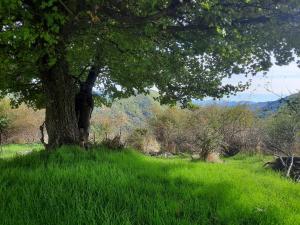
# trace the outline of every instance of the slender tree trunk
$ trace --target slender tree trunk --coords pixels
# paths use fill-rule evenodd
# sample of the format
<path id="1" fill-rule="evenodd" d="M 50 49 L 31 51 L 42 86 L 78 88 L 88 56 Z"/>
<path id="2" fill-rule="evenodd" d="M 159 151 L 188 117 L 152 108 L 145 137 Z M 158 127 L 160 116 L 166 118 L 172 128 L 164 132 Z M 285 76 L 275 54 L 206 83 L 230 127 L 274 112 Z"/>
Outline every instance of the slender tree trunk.
<path id="1" fill-rule="evenodd" d="M 83 147 L 87 147 L 88 141 L 89 141 L 90 121 L 92 112 L 94 107 L 94 103 L 92 95 L 92 89 L 93 87 L 97 77 L 97 73 L 94 67 L 92 67 L 89 72 L 88 76 L 85 82 L 81 82 L 79 91 L 76 95 L 75 100 L 75 108 L 78 124 L 80 140 L 80 145 Z"/>
<path id="2" fill-rule="evenodd" d="M 76 86 L 73 79 L 70 75 L 68 70 L 68 66 L 66 61 L 64 58 L 59 60 L 56 65 L 46 74 L 43 77 L 42 82 L 43 82 L 46 100 L 46 116 L 45 123 L 48 136 L 48 140 L 47 149 L 53 149 L 59 147 L 64 144 L 79 144 L 79 132 L 75 110 L 75 104 Z"/>
<path id="3" fill-rule="evenodd" d="M 0 153 L 2 153 L 2 131 L 0 129 Z"/>

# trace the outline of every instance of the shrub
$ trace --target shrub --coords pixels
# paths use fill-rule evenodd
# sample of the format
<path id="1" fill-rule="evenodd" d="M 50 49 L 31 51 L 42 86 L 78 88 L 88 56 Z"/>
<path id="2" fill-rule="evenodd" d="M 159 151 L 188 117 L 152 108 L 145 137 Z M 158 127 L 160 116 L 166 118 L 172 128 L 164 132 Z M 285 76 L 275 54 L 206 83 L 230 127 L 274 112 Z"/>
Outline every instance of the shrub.
<path id="1" fill-rule="evenodd" d="M 206 159 L 210 153 L 218 151 L 222 141 L 222 136 L 219 131 L 218 116 L 218 108 L 214 107 L 209 107 L 207 108 L 200 108 L 196 110 L 190 115 L 189 120 L 187 126 L 187 132 L 185 132 L 186 138 L 190 144 L 192 144 L 194 153 L 198 153 L 202 159 Z"/>
<path id="2" fill-rule="evenodd" d="M 107 107 L 103 107 L 100 109 L 96 109 L 94 113 L 92 114 L 91 123 L 91 135 L 95 142 L 100 142 L 107 138 L 111 137 L 115 137 L 121 133 L 121 139 L 123 140 L 127 133 L 126 128 L 128 121 L 128 116 L 123 112 L 112 113 L 112 109 Z"/>
<path id="3" fill-rule="evenodd" d="M 7 112 L 7 108 L 9 108 L 9 106 L 5 100 L 2 100 L 0 103 L 0 145 L 2 145 L 4 137 L 4 134 L 6 134 L 9 127 L 11 121 L 9 120 Z"/>
<path id="4" fill-rule="evenodd" d="M 257 151 L 260 141 L 261 131 L 258 120 L 255 116 L 253 112 L 248 109 L 244 106 L 230 107 L 208 106 L 210 107 L 190 107 L 189 110 L 185 110 L 175 107 L 169 108 L 165 110 L 156 110 L 155 116 L 150 122 L 150 127 L 159 143 L 161 144 L 164 151 L 175 152 L 187 152 L 199 154 L 205 160 L 209 153 L 222 151 L 226 155 L 232 156 L 241 151 Z"/>
<path id="5" fill-rule="evenodd" d="M 300 113 L 300 109 L 299 104 L 293 104 L 289 101 L 288 104 L 281 108 L 279 112 L 272 117 L 267 120 L 265 128 L 265 133 L 264 142 L 266 150 L 278 157 L 275 162 L 271 163 L 271 167 L 274 169 L 278 169 L 285 172 L 287 177 L 291 177 L 297 181 L 300 181 L 300 166 L 299 161 L 300 157 L 294 157 L 299 154 L 300 140 L 300 121 L 299 117 Z"/>
<path id="6" fill-rule="evenodd" d="M 157 140 L 161 145 L 163 151 L 175 153 L 181 150 L 182 146 L 186 145 L 186 137 L 184 134 L 186 131 L 186 126 L 188 119 L 189 111 L 180 109 L 176 107 L 171 107 L 164 110 L 156 111 L 154 118 L 150 122 L 150 128 L 153 132 L 153 133 Z"/>
<path id="7" fill-rule="evenodd" d="M 259 123 L 253 112 L 249 110 L 246 106 L 238 106 L 234 107 L 229 107 L 221 109 L 220 121 L 219 119 L 220 132 L 223 137 L 222 147 L 222 151 L 224 155 L 228 156 L 232 156 L 242 151 L 254 151 L 258 150 L 258 147 L 260 139 L 260 135 L 261 131 L 259 127 Z"/>
<path id="8" fill-rule="evenodd" d="M 214 121 L 210 119 L 208 115 L 212 114 L 205 109 L 197 108 L 194 107 L 192 110 L 184 110 L 174 107 L 156 113 L 156 117 L 151 121 L 150 126 L 153 130 L 155 136 L 162 146 L 163 150 L 171 153 L 186 152 L 195 153 L 199 154 L 204 160 L 210 152 L 217 151 L 219 147 L 220 143 L 221 137 L 216 128 Z"/>
<path id="9" fill-rule="evenodd" d="M 269 152 L 276 155 L 283 155 L 290 156 L 296 152 L 299 145 L 299 127 L 298 118 L 288 114 L 281 112 L 276 115 L 270 118 L 266 122 L 265 127 L 265 133 L 263 141 L 266 149 Z"/>
<path id="10" fill-rule="evenodd" d="M 131 135 L 129 135 L 126 141 L 126 145 L 133 148 L 137 149 L 145 153 L 156 153 L 160 151 L 160 144 L 157 142 L 155 137 L 146 129 L 137 129 L 133 131 Z"/>
<path id="11" fill-rule="evenodd" d="M 0 115 L 6 115 L 9 122 L 9 126 L 6 131 L 6 138 L 5 143 L 14 143 L 19 144 L 37 142 L 40 140 L 40 135 L 39 126 L 43 123 L 44 119 L 44 110 L 40 110 L 36 111 L 24 105 L 19 106 L 19 108 L 14 109 L 10 107 L 10 103 L 8 99 L 5 98 L 0 101 Z"/>

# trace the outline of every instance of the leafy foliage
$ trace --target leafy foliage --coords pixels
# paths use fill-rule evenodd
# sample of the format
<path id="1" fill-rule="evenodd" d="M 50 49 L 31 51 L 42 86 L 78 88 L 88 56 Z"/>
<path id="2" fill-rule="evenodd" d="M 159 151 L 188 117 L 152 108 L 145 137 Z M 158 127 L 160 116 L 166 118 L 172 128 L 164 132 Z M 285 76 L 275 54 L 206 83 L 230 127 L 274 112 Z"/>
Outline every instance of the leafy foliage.
<path id="1" fill-rule="evenodd" d="M 236 2 L 231 0 L 223 1 L 216 0 L 198 1 L 180 0 L 98 1 L 89 0 L 81 1 L 39 0 L 34 1 L 14 0 L 1 2 L 0 65 L 0 89 L 3 96 L 11 92 L 15 103 L 25 102 L 36 107 L 43 107 L 45 99 L 43 92 L 44 77 L 56 68 L 60 68 L 66 60 L 69 73 L 81 80 L 87 75 L 83 69 L 92 64 L 99 69 L 98 87 L 100 91 L 99 102 L 108 103 L 111 99 L 128 96 L 140 92 L 148 92 L 153 85 L 158 88 L 163 103 L 181 101 L 185 106 L 192 97 L 200 99 L 206 96 L 219 97 L 245 88 L 248 84 L 240 84 L 235 87 L 231 85 L 222 85 L 222 79 L 235 74 L 255 74 L 260 71 L 266 71 L 271 65 L 271 55 L 275 56 L 278 64 L 285 64 L 295 59 L 293 53 L 300 55 L 298 35 L 299 2 L 295 0 L 283 1 L 265 1 L 257 0 Z"/>
<path id="2" fill-rule="evenodd" d="M 157 93 L 151 92 L 151 94 L 146 96 L 141 94 L 142 95 L 133 96 L 129 98 L 117 100 L 110 107 L 106 107 L 96 108 L 92 116 L 91 123 L 92 133 L 95 133 L 95 137 L 96 141 L 100 141 L 104 139 L 107 135 L 111 137 L 121 132 L 122 137 L 126 137 L 131 132 L 138 128 L 143 128 L 147 126 L 148 121 L 154 114 L 155 108 L 158 109 L 165 108 L 162 106 L 160 106 L 158 102 L 153 99 L 153 97 L 157 96 Z"/>
<path id="3" fill-rule="evenodd" d="M 232 156 L 240 152 L 257 152 L 259 147 L 259 142 L 261 139 L 262 130 L 260 128 L 259 121 L 252 111 L 243 106 L 229 107 L 210 106 L 208 107 L 199 107 L 188 110 L 183 110 L 175 107 L 169 109 L 158 111 L 155 118 L 152 119 L 150 129 L 152 129 L 157 139 L 162 145 L 163 149 L 168 151 L 172 145 L 178 151 L 200 153 L 202 158 L 206 159 L 207 155 L 212 152 L 221 152 L 225 155 Z"/>
<path id="4" fill-rule="evenodd" d="M 7 113 L 8 104 L 5 104 L 5 101 L 4 104 L 1 102 L 0 103 L 0 145 L 1 145 L 3 141 L 2 136 L 7 130 L 9 126 L 11 121 L 9 119 Z"/>
<path id="5" fill-rule="evenodd" d="M 11 107 L 10 102 L 8 98 L 0 99 L 0 120 L 3 121 L 3 124 L 0 122 L 3 126 L 0 125 L 0 131 L 1 129 L 5 135 L 1 138 L 4 143 L 18 143 L 20 144 L 36 142 L 40 141 L 40 137 L 39 126 L 43 123 L 44 119 L 44 110 L 35 111 L 23 104 L 17 109 Z"/>
<path id="6" fill-rule="evenodd" d="M 283 156 L 281 155 L 290 156 L 294 155 L 298 152 L 300 144 L 300 124 L 299 115 L 300 111 L 299 102 L 300 99 L 299 96 L 294 96 L 296 97 L 290 99 L 286 99 L 286 102 L 278 112 L 267 120 L 265 127 L 266 134 L 264 140 L 265 145 L 268 151 L 272 152 L 273 154 Z"/>
<path id="7" fill-rule="evenodd" d="M 7 117 L 4 116 L 0 116 L 0 133 L 5 132 L 3 131 L 7 129 L 9 125 L 9 121 Z"/>
<path id="8" fill-rule="evenodd" d="M 259 145 L 260 137 L 262 132 L 260 126 L 260 122 L 253 112 L 245 106 L 241 105 L 242 106 L 231 107 L 233 108 L 228 107 L 223 109 L 219 109 L 219 129 L 222 136 L 223 136 L 222 149 L 223 154 L 229 156 L 233 156 L 241 151 L 245 151 L 249 152 L 253 151 L 257 151 Z"/>

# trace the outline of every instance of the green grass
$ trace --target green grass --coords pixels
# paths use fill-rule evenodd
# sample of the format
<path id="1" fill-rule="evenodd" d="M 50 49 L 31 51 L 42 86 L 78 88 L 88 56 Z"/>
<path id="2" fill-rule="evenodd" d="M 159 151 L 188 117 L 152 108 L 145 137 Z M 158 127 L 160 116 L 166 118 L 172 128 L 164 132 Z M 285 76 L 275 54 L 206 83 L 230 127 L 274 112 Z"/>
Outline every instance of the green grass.
<path id="1" fill-rule="evenodd" d="M 10 158 L 18 155 L 22 155 L 22 153 L 32 151 L 39 151 L 44 147 L 40 144 L 9 144 L 1 146 L 0 147 L 0 159 L 3 158 Z"/>
<path id="2" fill-rule="evenodd" d="M 262 224 L 271 225 L 300 224 L 300 185 L 281 177 L 277 174 L 262 167 L 264 158 L 260 156 L 247 157 L 243 156 L 234 157 L 222 164 L 212 164 L 201 162 L 191 162 L 185 159 L 161 159 L 144 156 L 134 151 L 112 152 L 103 148 L 97 150 L 86 152 L 74 147 L 64 147 L 54 153 L 37 152 L 24 156 L 0 160 L 0 225 L 50 225 L 84 224 L 88 225 L 109 224 L 113 225 L 122 224 L 187 224 L 207 225 Z"/>

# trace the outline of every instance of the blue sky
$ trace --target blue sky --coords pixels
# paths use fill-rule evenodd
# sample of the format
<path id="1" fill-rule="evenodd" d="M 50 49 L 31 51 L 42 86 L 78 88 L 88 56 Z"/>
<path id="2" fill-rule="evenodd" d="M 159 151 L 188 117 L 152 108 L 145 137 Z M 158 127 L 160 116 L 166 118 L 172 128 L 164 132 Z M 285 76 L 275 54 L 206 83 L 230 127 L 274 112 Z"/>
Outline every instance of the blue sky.
<path id="1" fill-rule="evenodd" d="M 241 75 L 234 76 L 230 79 L 224 80 L 224 83 L 236 84 L 240 81 L 247 81 L 248 79 L 252 79 L 252 83 L 249 89 L 244 92 L 238 94 L 229 98 L 225 98 L 225 100 L 232 101 L 251 101 L 258 102 L 267 101 L 271 101 L 300 91 L 300 69 L 296 63 L 292 63 L 286 66 L 278 66 L 274 65 L 269 71 L 266 75 L 259 74 L 254 77 L 249 78 L 245 78 Z"/>

